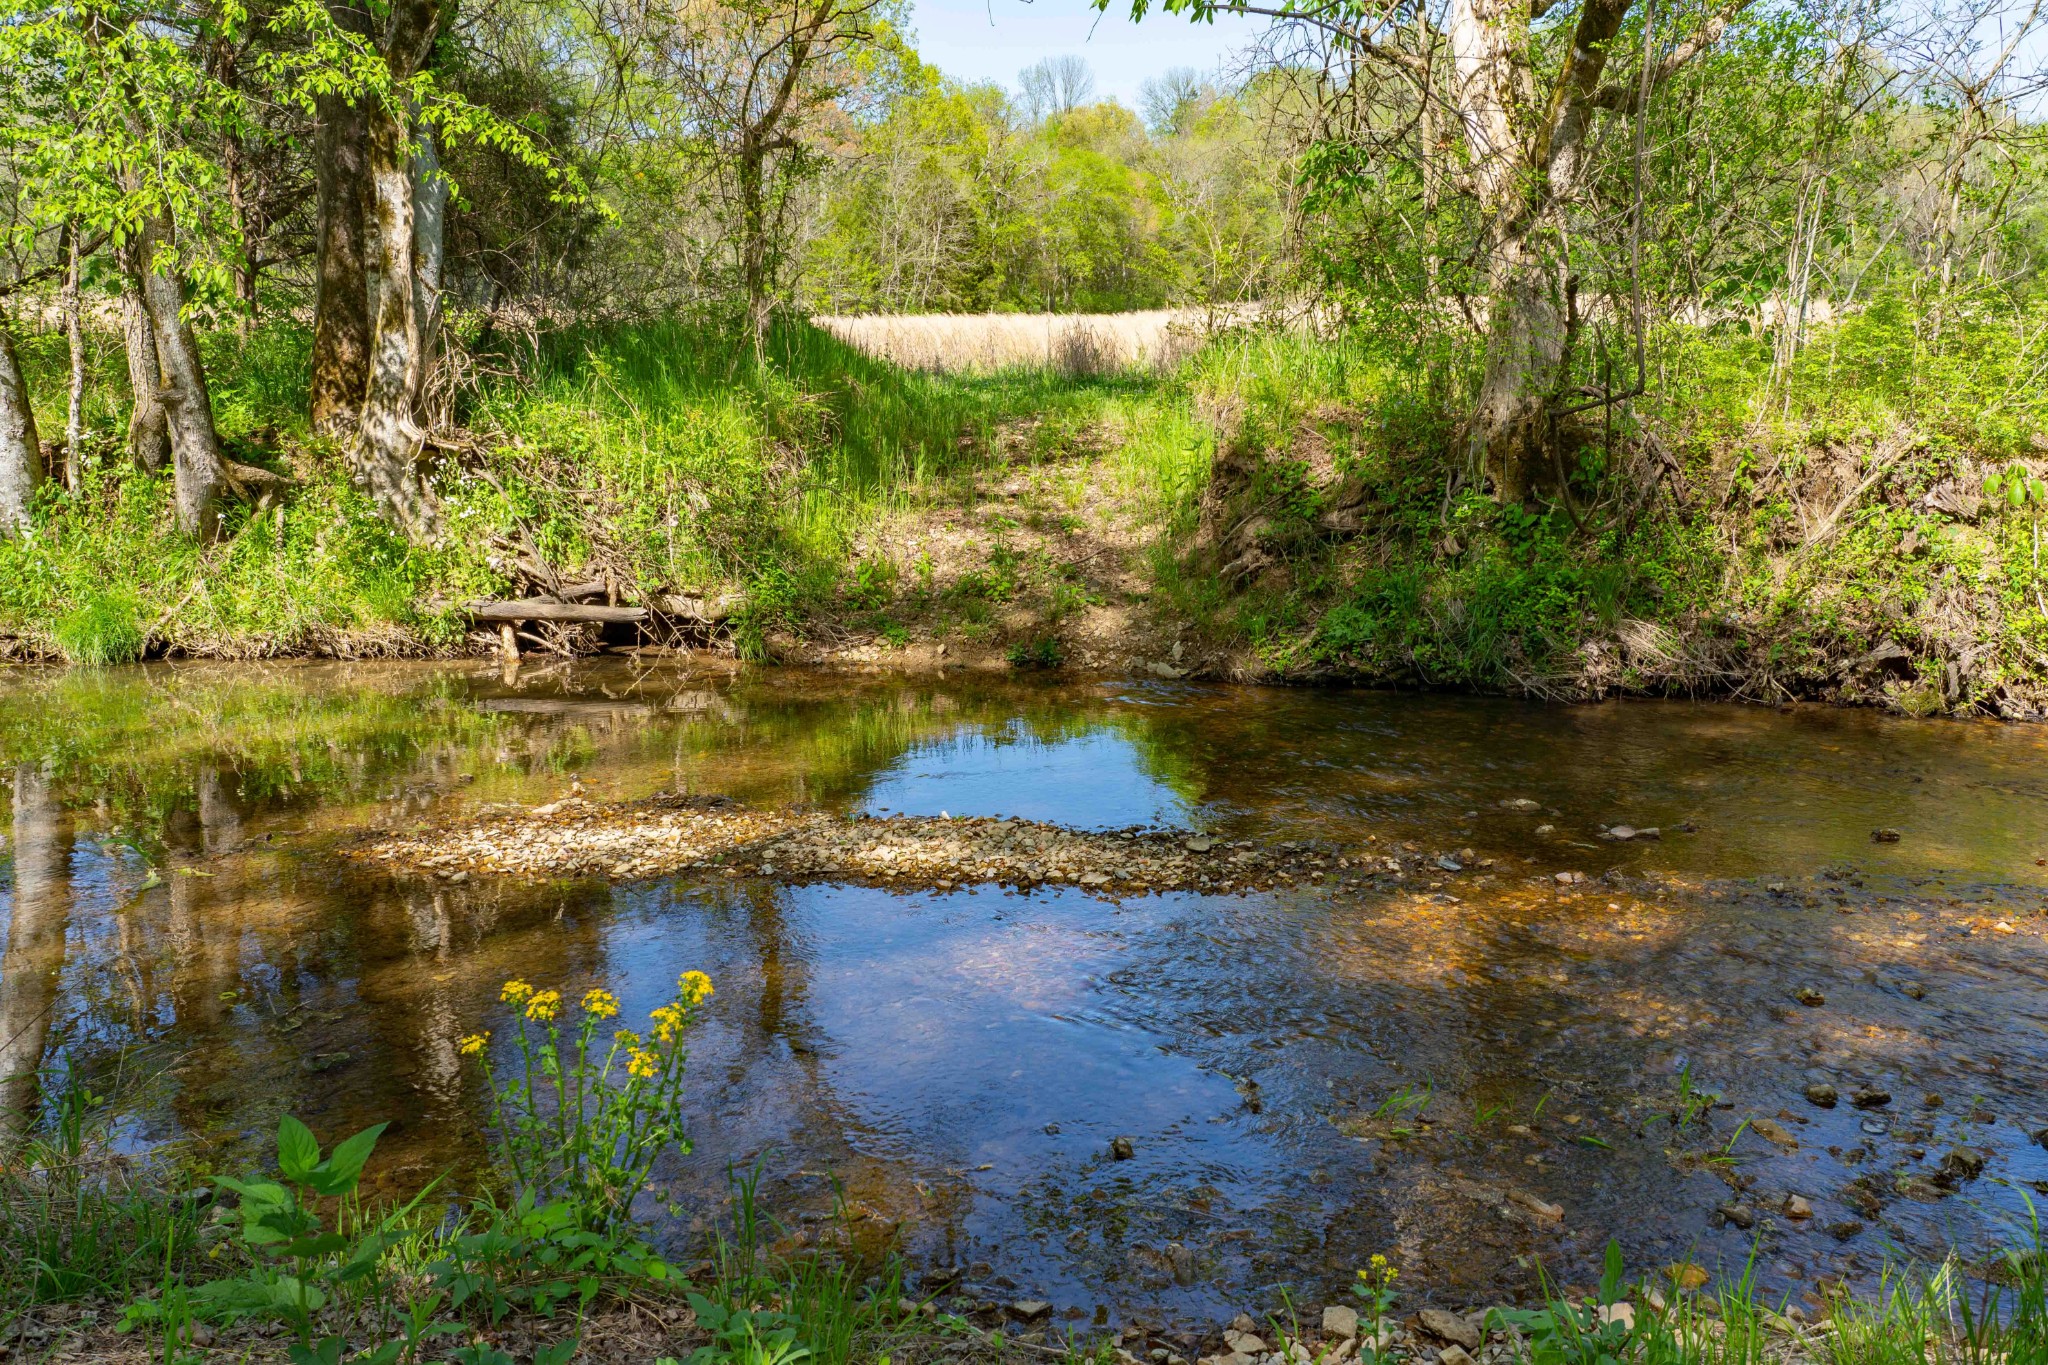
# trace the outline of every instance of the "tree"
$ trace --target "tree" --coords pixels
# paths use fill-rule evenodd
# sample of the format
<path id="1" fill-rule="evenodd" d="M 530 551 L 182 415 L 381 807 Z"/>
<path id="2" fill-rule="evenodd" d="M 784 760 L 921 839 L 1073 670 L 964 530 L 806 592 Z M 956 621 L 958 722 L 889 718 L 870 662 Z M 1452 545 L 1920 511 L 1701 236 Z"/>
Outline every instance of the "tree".
<path id="1" fill-rule="evenodd" d="M 1646 11 L 1632 35 L 1623 32 L 1636 0 L 1278 0 L 1161 0 L 1160 8 L 1201 21 L 1222 14 L 1270 17 L 1324 34 L 1336 69 L 1329 90 L 1339 102 L 1364 94 L 1378 106 L 1361 115 L 1375 154 L 1406 160 L 1427 201 L 1451 195 L 1463 199 L 1485 356 L 1464 427 L 1468 476 L 1490 476 L 1500 499 L 1519 502 L 1551 451 L 1554 422 L 1574 406 L 1565 399 L 1575 318 L 1566 219 L 1592 185 L 1606 123 L 1634 118 L 1672 76 L 1714 46 L 1751 0 L 1725 0 L 1673 14 Z M 1365 164 L 1357 158 L 1325 156 L 1324 172 L 1359 173 Z M 1617 57 L 1640 51 L 1634 70 L 1610 71 Z M 1461 134 L 1456 152 L 1438 130 L 1448 124 Z M 1153 0 L 1132 0 L 1133 18 L 1143 18 Z"/>
<path id="2" fill-rule="evenodd" d="M 1200 106 L 1214 99 L 1218 92 L 1195 68 L 1182 66 L 1170 68 L 1158 77 L 1148 79 L 1141 85 L 1139 109 L 1154 136 L 1175 134 L 1183 131 L 1191 115 L 1199 112 Z"/>
<path id="3" fill-rule="evenodd" d="M 748 326 L 760 354 L 777 296 L 787 287 L 799 192 L 825 165 L 818 143 L 822 125 L 839 117 L 838 102 L 857 87 L 856 55 L 878 39 L 871 17 L 880 0 L 725 0 L 681 9 L 664 19 L 654 37 L 653 76 L 676 99 L 678 120 L 710 170 L 710 189 L 732 245 L 736 277 Z"/>
<path id="4" fill-rule="evenodd" d="M 20 534 L 29 527 L 32 502 L 43 475 L 40 443 L 35 418 L 14 340 L 4 311 L 0 311 L 0 537 Z"/>
<path id="5" fill-rule="evenodd" d="M 193 281 L 206 294 L 226 293 L 235 232 L 221 195 L 219 165 L 206 138 L 242 119 L 241 100 L 196 62 L 184 12 L 149 12 L 102 0 L 64 8 L 33 7 L 28 0 L 11 0 L 11 22 L 0 23 L 0 85 L 15 114 L 3 127 L 30 211 L 16 231 L 30 236 L 62 230 L 91 231 L 114 243 L 135 290 L 154 349 L 174 477 L 176 523 L 186 534 L 215 535 L 225 468 L 202 362 L 188 313 Z"/>
<path id="6" fill-rule="evenodd" d="M 1095 90 L 1095 80 L 1086 60 L 1074 54 L 1043 59 L 1020 73 L 1019 80 L 1026 108 L 1034 121 L 1068 113 L 1088 102 Z"/>

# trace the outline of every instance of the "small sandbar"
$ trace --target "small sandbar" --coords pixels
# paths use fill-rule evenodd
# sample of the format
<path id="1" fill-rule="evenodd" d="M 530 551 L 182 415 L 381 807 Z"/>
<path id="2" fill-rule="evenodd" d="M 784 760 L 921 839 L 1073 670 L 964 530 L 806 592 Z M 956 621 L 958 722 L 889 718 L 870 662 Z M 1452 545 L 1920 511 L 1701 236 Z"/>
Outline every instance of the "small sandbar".
<path id="1" fill-rule="evenodd" d="M 850 881 L 945 888 L 982 882 L 1022 887 L 1062 883 L 1108 896 L 1172 890 L 1255 891 L 1306 881 L 1353 866 L 1350 860 L 1310 845 L 1233 842 L 1183 830 L 1145 829 L 1090 831 L 1022 819 L 930 816 L 852 817 L 812 811 L 754 810 L 719 798 L 661 796 L 632 803 L 600 803 L 573 796 L 544 806 L 486 814 L 466 824 L 402 834 L 378 834 L 350 851 L 351 857 L 450 882 L 477 876 L 600 878 L 623 881 L 706 869 L 798 881 Z"/>

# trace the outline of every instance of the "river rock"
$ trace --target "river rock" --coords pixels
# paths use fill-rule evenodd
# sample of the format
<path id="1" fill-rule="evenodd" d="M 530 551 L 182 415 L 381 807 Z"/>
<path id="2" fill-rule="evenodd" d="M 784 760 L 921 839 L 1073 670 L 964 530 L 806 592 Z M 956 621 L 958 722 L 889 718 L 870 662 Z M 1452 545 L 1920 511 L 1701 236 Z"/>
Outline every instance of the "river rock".
<path id="1" fill-rule="evenodd" d="M 1802 1005 L 1808 1007 L 1818 1007 L 1825 1004 L 1825 996 L 1821 991 L 1809 984 L 1798 988 L 1794 993 L 1795 999 Z"/>
<path id="2" fill-rule="evenodd" d="M 1532 811 L 1540 809 L 1540 803 L 1532 799 L 1526 798 L 1511 798 L 1504 800 L 1500 803 L 1503 808 L 1520 811 Z"/>
<path id="3" fill-rule="evenodd" d="M 1926 988 L 1920 983 L 1916 981 L 1899 982 L 1899 990 L 1913 1000 L 1922 1000 L 1927 996 Z"/>
<path id="4" fill-rule="evenodd" d="M 1633 1331 L 1635 1324 L 1634 1306 L 1626 1301 L 1599 1305 L 1595 1314 L 1604 1325 L 1620 1324 L 1624 1331 Z"/>
<path id="5" fill-rule="evenodd" d="M 1117 1136 L 1112 1139 L 1109 1148 L 1110 1155 L 1113 1160 L 1125 1160 L 1132 1159 L 1135 1154 L 1135 1147 L 1134 1140 L 1127 1136 Z"/>
<path id="6" fill-rule="evenodd" d="M 1947 1152 L 1941 1163 L 1941 1175 L 1952 1182 L 1972 1181 L 1982 1174 L 1987 1164 L 1986 1154 L 1979 1150 L 1967 1147 L 1959 1147 Z"/>
<path id="7" fill-rule="evenodd" d="M 1443 1348 L 1438 1357 L 1439 1365 L 1473 1365 L 1473 1358 L 1466 1349 L 1453 1343 Z"/>
<path id="8" fill-rule="evenodd" d="M 1464 1317 L 1456 1313 L 1436 1308 L 1423 1308 L 1417 1315 L 1418 1321 L 1424 1330 L 1438 1338 L 1469 1350 L 1478 1350 L 1482 1343 L 1482 1334 Z"/>
<path id="9" fill-rule="evenodd" d="M 1837 1105 L 1839 1098 L 1838 1092 L 1834 1086 L 1826 1083 L 1814 1083 L 1807 1086 L 1804 1092 L 1805 1098 L 1811 1103 L 1819 1107 L 1831 1109 Z"/>
<path id="10" fill-rule="evenodd" d="M 1783 1209 L 1787 1217 L 1797 1220 L 1811 1219 L 1813 1212 L 1812 1203 L 1804 1197 L 1796 1194 L 1788 1194 L 1785 1199 Z"/>
<path id="11" fill-rule="evenodd" d="M 1233 1329 L 1224 1333 L 1225 1340 L 1235 1353 L 1243 1355 L 1257 1356 L 1265 1354 L 1269 1348 L 1262 1338 L 1251 1332 Z"/>
<path id="12" fill-rule="evenodd" d="M 1892 1097 L 1888 1091 L 1879 1086 L 1865 1086 L 1855 1091 L 1851 1097 L 1852 1104 L 1859 1109 L 1877 1109 L 1890 1104 Z"/>
<path id="13" fill-rule="evenodd" d="M 1051 1306 L 1049 1302 L 1033 1300 L 1021 1300 L 1008 1304 L 1008 1311 L 1014 1316 L 1023 1321 L 1032 1321 L 1044 1316 L 1050 1312 Z"/>
<path id="14" fill-rule="evenodd" d="M 1788 1151 L 1797 1150 L 1800 1144 L 1796 1136 L 1782 1125 L 1770 1119 L 1761 1117 L 1753 1117 L 1750 1121 L 1751 1129 L 1766 1140 Z"/>
<path id="15" fill-rule="evenodd" d="M 1748 1206 L 1737 1203 L 1729 1203 L 1721 1206 L 1715 1211 L 1727 1223 L 1744 1230 L 1752 1229 L 1756 1222 L 1756 1213 Z"/>
<path id="16" fill-rule="evenodd" d="M 1346 1305 L 1328 1305 L 1322 1311 L 1322 1331 L 1326 1337 L 1346 1340 L 1355 1339 L 1358 1333 L 1359 1319 L 1356 1309 Z"/>
<path id="17" fill-rule="evenodd" d="M 1900 831 L 1894 828 L 1884 827 L 1873 830 L 1870 837 L 1873 843 L 1898 843 L 1902 837 Z"/>

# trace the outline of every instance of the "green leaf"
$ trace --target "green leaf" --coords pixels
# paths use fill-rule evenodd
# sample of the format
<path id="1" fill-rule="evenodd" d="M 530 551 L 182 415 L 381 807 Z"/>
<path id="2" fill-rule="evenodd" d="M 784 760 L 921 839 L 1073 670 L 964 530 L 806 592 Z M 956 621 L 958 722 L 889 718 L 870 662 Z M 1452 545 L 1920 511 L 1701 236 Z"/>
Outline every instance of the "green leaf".
<path id="1" fill-rule="evenodd" d="M 381 1134 L 389 1124 L 379 1123 L 338 1143 L 322 1168 L 324 1178 L 320 1192 L 327 1194 L 345 1193 L 354 1187 Z"/>
<path id="2" fill-rule="evenodd" d="M 295 1183 L 304 1184 L 320 1162 L 318 1143 L 309 1128 L 293 1116 L 285 1115 L 280 1122 L 278 1137 L 278 1151 L 280 1168 L 287 1179 Z"/>
<path id="3" fill-rule="evenodd" d="M 312 1347 L 308 1347 L 294 1343 L 287 1346 L 287 1353 L 292 1365 L 340 1365 L 343 1349 L 342 1339 L 336 1335 L 324 1338 Z"/>
<path id="4" fill-rule="evenodd" d="M 1986 475 L 1982 483 L 1982 490 L 1987 497 L 1994 498 L 2001 496 L 2002 490 L 2002 478 L 1999 473 L 1994 472 Z"/>
<path id="5" fill-rule="evenodd" d="M 533 1357 L 533 1365 L 564 1365 L 573 1358 L 578 1346 L 578 1338 L 573 1335 L 560 1342 L 537 1348 Z"/>

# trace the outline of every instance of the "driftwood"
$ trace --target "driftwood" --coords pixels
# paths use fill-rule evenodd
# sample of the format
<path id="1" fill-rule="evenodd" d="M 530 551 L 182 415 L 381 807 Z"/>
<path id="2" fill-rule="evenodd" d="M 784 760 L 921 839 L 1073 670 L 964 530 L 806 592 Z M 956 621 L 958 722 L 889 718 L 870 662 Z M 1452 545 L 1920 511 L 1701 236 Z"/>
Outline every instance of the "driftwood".
<path id="1" fill-rule="evenodd" d="M 471 618 L 478 621 L 511 623 L 529 621 L 588 623 L 626 623 L 644 621 L 649 616 L 646 608 L 566 602 L 544 599 L 519 599 L 470 603 L 466 609 Z"/>

